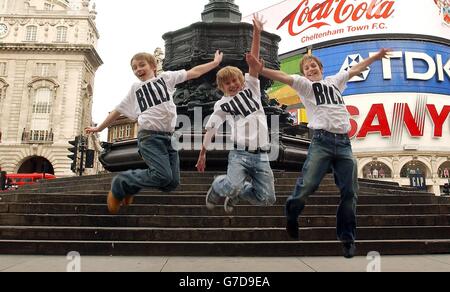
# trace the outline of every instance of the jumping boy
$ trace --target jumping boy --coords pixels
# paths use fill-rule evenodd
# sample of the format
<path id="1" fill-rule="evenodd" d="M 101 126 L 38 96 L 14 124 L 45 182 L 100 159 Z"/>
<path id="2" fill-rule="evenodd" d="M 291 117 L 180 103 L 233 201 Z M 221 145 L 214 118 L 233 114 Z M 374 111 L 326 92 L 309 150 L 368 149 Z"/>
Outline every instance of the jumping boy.
<path id="1" fill-rule="evenodd" d="M 176 85 L 185 81 L 197 78 L 219 66 L 223 58 L 223 54 L 217 51 L 213 62 L 195 67 L 188 71 L 184 70 L 173 72 L 165 72 L 157 77 L 157 62 L 153 55 L 145 53 L 136 54 L 131 61 L 132 70 L 140 82 L 133 85 L 128 95 L 116 109 L 110 113 L 104 122 L 97 127 L 86 128 L 87 134 L 103 131 L 122 115 L 137 121 L 139 126 L 138 141 L 139 152 L 149 168 L 145 170 L 131 170 L 118 175 L 113 180 L 111 190 L 108 195 L 107 201 L 109 212 L 117 215 L 121 206 L 131 204 L 134 196 L 144 188 L 155 188 L 169 192 L 174 190 L 178 187 L 180 179 L 179 153 L 172 147 L 172 135 L 175 129 L 177 118 L 177 110 L 173 100 Z"/>
<path id="2" fill-rule="evenodd" d="M 274 183 L 274 177 L 271 168 L 268 155 L 269 149 L 269 142 L 267 120 L 261 100 L 260 84 L 256 68 L 250 66 L 249 73 L 245 77 L 239 68 L 228 66 L 219 71 L 217 75 L 217 85 L 224 95 L 215 105 L 215 110 L 206 126 L 207 131 L 197 165 L 198 171 L 204 172 L 206 165 L 206 155 L 207 149 L 220 126 L 227 120 L 231 126 L 232 132 L 231 138 L 236 148 L 230 152 L 228 160 L 228 170 L 227 175 L 217 177 L 208 192 L 206 199 L 206 205 L 208 209 L 212 209 L 220 202 L 221 198 L 225 198 L 224 210 L 228 213 L 233 212 L 235 205 L 241 200 L 247 201 L 254 205 L 267 206 L 272 205 L 276 202 Z M 253 21 L 254 27 L 251 54 L 259 58 L 261 32 L 264 24 L 257 14 Z M 247 176 L 251 178 L 251 183 L 246 181 Z"/>
<path id="3" fill-rule="evenodd" d="M 363 72 L 369 65 L 378 60 L 388 57 L 390 50 L 381 49 L 377 54 L 367 59 L 345 72 L 341 72 L 331 77 L 323 78 L 323 66 L 320 60 L 313 56 L 304 56 L 300 64 L 300 71 L 303 76 L 297 75 L 290 76 L 283 72 L 264 68 L 264 63 L 253 57 L 248 58 L 253 67 L 258 67 L 258 72 L 267 78 L 281 82 L 290 86 L 296 90 L 301 98 L 303 103 L 306 108 L 309 120 L 309 126 L 314 132 L 307 158 L 303 168 L 302 176 L 298 180 L 293 194 L 286 203 L 286 212 L 287 222 L 286 229 L 290 237 L 299 240 L 299 229 L 298 218 L 305 207 L 307 199 L 318 189 L 323 178 L 331 167 L 334 173 L 335 181 L 341 192 L 341 200 L 337 215 L 337 232 L 338 238 L 343 244 L 343 250 L 345 258 L 351 258 L 355 255 L 356 225 L 356 211 L 358 187 L 357 162 L 353 156 L 351 142 L 348 135 L 350 128 L 350 116 L 346 108 L 342 94 L 346 88 L 346 84 L 349 80 Z"/>

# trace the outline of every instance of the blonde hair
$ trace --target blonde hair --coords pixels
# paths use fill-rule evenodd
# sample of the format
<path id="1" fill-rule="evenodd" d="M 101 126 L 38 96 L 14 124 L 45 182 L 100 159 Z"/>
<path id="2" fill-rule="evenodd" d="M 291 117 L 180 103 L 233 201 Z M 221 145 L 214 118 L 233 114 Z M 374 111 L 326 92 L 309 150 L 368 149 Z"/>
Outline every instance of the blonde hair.
<path id="1" fill-rule="evenodd" d="M 151 54 L 143 52 L 142 52 L 134 55 L 130 62 L 130 65 L 132 65 L 133 61 L 138 60 L 143 60 L 147 62 L 148 64 L 154 68 L 155 68 L 155 75 L 156 77 L 157 69 L 157 59 Z"/>
<path id="2" fill-rule="evenodd" d="M 238 78 L 242 85 L 246 81 L 242 72 L 239 68 L 231 66 L 228 66 L 223 68 L 217 73 L 216 80 L 216 81 L 218 88 L 222 91 L 224 91 L 224 83 L 229 80 L 233 78 Z"/>
<path id="3" fill-rule="evenodd" d="M 312 61 L 316 62 L 321 70 L 323 70 L 323 65 L 319 58 L 316 57 L 311 55 L 304 55 L 301 61 L 300 62 L 300 72 L 304 77 L 304 66 L 307 62 L 311 62 Z"/>

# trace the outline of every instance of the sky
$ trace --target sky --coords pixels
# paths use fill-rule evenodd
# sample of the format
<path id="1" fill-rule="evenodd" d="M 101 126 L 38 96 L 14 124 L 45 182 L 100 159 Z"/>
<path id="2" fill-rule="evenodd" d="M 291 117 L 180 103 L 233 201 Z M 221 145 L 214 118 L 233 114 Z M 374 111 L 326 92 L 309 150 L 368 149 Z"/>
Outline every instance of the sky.
<path id="1" fill-rule="evenodd" d="M 127 94 L 133 83 L 137 81 L 130 67 L 130 59 L 135 53 L 144 51 L 152 54 L 157 47 L 164 48 L 163 33 L 177 30 L 196 22 L 201 21 L 201 14 L 209 0 L 168 0 L 160 1 L 138 0 L 119 1 L 103 0 L 95 0 L 97 15 L 96 24 L 100 35 L 97 50 L 104 63 L 98 70 L 96 74 L 94 88 L 93 121 L 98 124 L 102 123 L 107 116 L 122 100 Z M 275 4 L 282 2 L 281 0 L 236 0 L 235 2 L 240 8 L 241 13 L 246 16 Z M 102 140 L 106 140 L 107 129 L 101 133 Z"/>

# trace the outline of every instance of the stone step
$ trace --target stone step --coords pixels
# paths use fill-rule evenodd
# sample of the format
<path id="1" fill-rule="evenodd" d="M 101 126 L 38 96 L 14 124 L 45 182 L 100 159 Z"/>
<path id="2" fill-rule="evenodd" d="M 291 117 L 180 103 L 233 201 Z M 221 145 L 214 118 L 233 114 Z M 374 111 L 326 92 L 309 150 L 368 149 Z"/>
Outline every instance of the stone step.
<path id="1" fill-rule="evenodd" d="M 56 241 L 0 240 L 0 254 L 35 255 L 47 255 L 64 256 L 73 251 L 77 251 L 84 256 L 199 256 L 235 257 L 239 256 L 254 257 L 315 256 L 342 256 L 342 245 L 336 241 L 286 242 L 196 242 L 135 242 L 117 241 L 113 242 L 103 241 L 92 242 L 80 241 Z M 368 252 L 376 251 L 382 255 L 411 255 L 434 254 L 446 254 L 450 249 L 450 240 L 430 240 L 406 240 L 358 241 L 356 256 L 367 256 Z"/>
<path id="2" fill-rule="evenodd" d="M 141 228 L 111 228 L 89 227 L 67 227 L 17 226 L 2 226 L 0 230 L 0 239 L 5 240 L 59 240 L 82 241 L 168 241 L 172 242 L 183 241 L 228 241 L 232 239 L 236 241 L 286 241 L 290 240 L 284 228 Z M 445 239 L 450 238 L 450 226 L 439 226 L 413 227 L 360 227 L 357 232 L 359 240 L 390 240 Z M 336 240 L 336 229 L 329 227 L 324 228 L 300 228 L 301 241 L 331 241 Z"/>
<path id="3" fill-rule="evenodd" d="M 107 193 L 111 188 L 110 184 L 93 184 L 95 185 L 64 186 L 47 188 L 43 187 L 31 189 L 24 189 L 14 193 L 20 194 L 33 192 L 36 193 L 61 193 L 74 192 L 78 193 L 95 192 L 93 191 Z M 424 194 L 424 192 L 410 189 L 395 189 L 381 188 L 373 186 L 368 186 L 360 185 L 360 193 L 368 192 L 369 193 L 381 192 L 385 194 Z M 179 187 L 178 190 L 189 191 L 197 191 L 200 193 L 206 194 L 211 185 L 208 184 L 187 184 Z M 277 193 L 282 192 L 292 192 L 294 189 L 294 185 L 276 185 L 275 189 Z M 335 192 L 339 189 L 334 185 L 321 185 L 318 191 L 327 192 Z"/>
<path id="4" fill-rule="evenodd" d="M 258 217 L 244 216 L 214 216 L 148 215 L 128 215 L 124 216 L 98 215 L 36 214 L 14 214 L 0 213 L 0 226 L 18 226 L 83 227 L 139 227 L 184 228 L 193 228 L 197 227 L 204 228 L 285 228 L 286 220 L 284 216 L 269 216 L 267 215 Z M 450 214 L 434 215 L 419 215 L 404 215 L 400 216 L 396 215 L 357 215 L 358 227 L 378 227 L 401 226 L 450 226 Z M 300 226 L 305 228 L 322 227 L 336 227 L 336 215 L 320 215 L 318 216 L 301 216 L 299 220 Z"/>
<path id="5" fill-rule="evenodd" d="M 63 183 L 67 184 L 71 184 L 79 182 L 84 182 L 88 183 L 97 182 L 109 182 L 119 173 L 108 173 L 108 174 L 88 176 L 76 177 L 60 178 L 52 180 L 44 180 L 38 183 L 44 185 L 51 185 Z M 183 171 L 181 174 L 181 180 L 185 179 L 187 180 L 195 178 L 196 179 L 202 179 L 207 181 L 211 181 L 217 176 L 226 174 L 226 172 L 206 172 L 202 174 L 197 172 L 190 172 Z M 297 179 L 301 173 L 295 172 L 280 172 L 274 171 L 274 177 L 277 178 Z M 324 179 L 330 180 L 334 180 L 333 175 L 327 175 Z"/>
<path id="6" fill-rule="evenodd" d="M 47 203 L 96 204 L 106 204 L 106 194 L 88 194 L 84 195 L 68 194 L 60 194 L 27 194 L 3 196 L 1 202 L 40 203 Z M 415 204 L 419 205 L 424 204 L 450 204 L 450 198 L 437 197 L 428 195 L 410 195 L 406 196 L 394 195 L 379 195 L 373 194 L 371 195 L 360 195 L 358 198 L 358 204 L 364 205 L 375 204 L 397 205 L 400 204 Z M 149 195 L 139 195 L 134 197 L 134 205 L 139 204 L 184 205 L 200 205 L 205 204 L 205 195 L 189 194 L 159 194 Z M 317 205 L 338 205 L 341 197 L 336 193 L 332 195 L 314 195 L 309 198 L 308 204 Z M 288 194 L 277 196 L 277 205 L 284 205 L 288 197 Z"/>
<path id="7" fill-rule="evenodd" d="M 108 215 L 106 204 L 47 204 L 7 203 L 0 203 L 0 213 L 29 214 L 74 214 L 85 215 L 89 214 Z M 120 214 L 125 215 L 146 215 L 150 214 L 161 215 L 182 215 L 187 216 L 192 215 L 205 216 L 212 215 L 219 216 L 226 215 L 222 206 L 219 206 L 212 211 L 206 209 L 204 205 L 195 205 L 191 206 L 181 205 L 135 205 L 121 209 Z M 419 214 L 446 214 L 450 213 L 450 205 L 440 205 L 358 205 L 358 214 L 365 215 L 396 215 Z M 232 216 L 280 216 L 284 215 L 284 208 L 280 206 L 260 207 L 254 206 L 240 205 L 236 207 Z M 308 205 L 303 214 L 306 215 L 327 215 L 336 214 L 337 206 L 312 205 Z"/>
<path id="8" fill-rule="evenodd" d="M 101 177 L 97 178 L 93 177 L 81 178 L 74 180 L 59 179 L 43 181 L 39 183 L 42 186 L 48 187 L 53 186 L 63 186 L 68 184 L 73 185 L 86 185 L 95 183 L 96 184 L 111 184 L 113 176 L 108 176 L 106 177 Z M 189 177 L 185 176 L 181 177 L 181 184 L 211 184 L 214 180 L 214 176 L 203 176 L 199 174 L 199 176 Z M 359 182 L 361 184 L 366 184 L 382 186 L 393 188 L 400 187 L 397 183 L 388 182 L 373 180 L 366 180 L 360 179 Z M 275 176 L 275 184 L 288 184 L 295 185 L 298 179 L 299 174 L 295 174 L 297 175 L 291 177 Z M 328 184 L 335 184 L 334 178 L 330 176 L 326 176 L 321 183 Z"/>

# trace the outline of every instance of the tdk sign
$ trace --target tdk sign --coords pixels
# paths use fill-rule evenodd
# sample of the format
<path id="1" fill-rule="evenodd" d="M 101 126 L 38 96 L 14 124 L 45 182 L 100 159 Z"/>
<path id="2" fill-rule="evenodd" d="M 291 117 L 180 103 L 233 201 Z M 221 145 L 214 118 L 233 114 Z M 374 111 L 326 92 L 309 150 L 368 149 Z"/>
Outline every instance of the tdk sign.
<path id="1" fill-rule="evenodd" d="M 350 80 L 345 95 L 391 92 L 404 92 L 429 93 L 450 95 L 450 46 L 437 43 L 422 41 L 404 41 L 395 40 L 391 41 L 370 41 L 347 44 L 315 50 L 314 54 L 320 58 L 326 66 L 324 76 L 334 75 L 339 71 L 347 71 L 367 58 L 377 53 L 380 48 L 392 48 L 391 57 L 374 63 L 366 71 Z"/>
<path id="2" fill-rule="evenodd" d="M 405 61 L 406 79 L 411 80 L 430 80 L 436 77 L 436 73 L 439 82 L 445 82 L 445 75 L 450 79 L 450 59 L 448 59 L 444 66 L 442 55 L 437 54 L 434 59 L 426 53 L 410 52 L 391 52 L 390 58 L 382 60 L 383 70 L 383 80 L 389 80 L 393 79 L 392 72 L 392 59 L 404 59 Z M 360 54 L 347 56 L 347 57 L 341 70 L 347 71 L 364 60 Z M 349 82 L 365 81 L 370 73 L 370 67 L 368 69 L 351 80 Z M 370 52 L 369 56 L 375 55 L 377 52 Z"/>
<path id="3" fill-rule="evenodd" d="M 446 81 L 444 74 L 450 79 L 450 59 L 448 57 L 444 66 L 442 54 L 437 54 L 433 57 L 426 53 L 414 52 L 401 52 L 397 51 L 391 53 L 391 57 L 388 59 L 383 59 L 383 77 L 386 81 L 392 79 L 392 59 L 405 59 L 406 78 L 409 80 L 431 80 L 437 75 L 438 81 L 442 82 Z"/>

